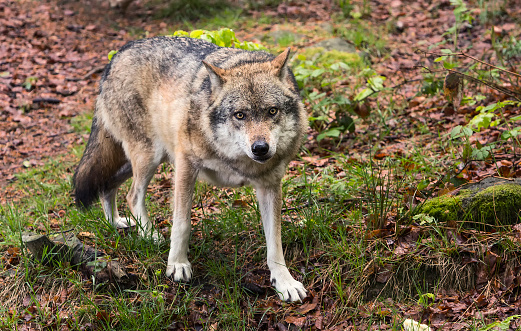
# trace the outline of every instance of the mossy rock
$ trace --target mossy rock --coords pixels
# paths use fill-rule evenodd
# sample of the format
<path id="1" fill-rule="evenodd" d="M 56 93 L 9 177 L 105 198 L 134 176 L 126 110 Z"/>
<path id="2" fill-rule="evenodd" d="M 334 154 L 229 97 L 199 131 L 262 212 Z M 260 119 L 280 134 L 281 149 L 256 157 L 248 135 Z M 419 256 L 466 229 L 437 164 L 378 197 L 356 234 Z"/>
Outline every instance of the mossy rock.
<path id="1" fill-rule="evenodd" d="M 462 189 L 455 195 L 446 195 L 428 200 L 420 209 L 417 214 L 421 213 L 429 215 L 436 218 L 440 222 L 446 222 L 453 221 L 462 222 L 467 228 L 488 229 L 500 226 L 510 225 L 521 223 L 521 179 L 516 179 L 511 181 L 499 178 L 489 177 L 478 183 L 471 184 Z"/>

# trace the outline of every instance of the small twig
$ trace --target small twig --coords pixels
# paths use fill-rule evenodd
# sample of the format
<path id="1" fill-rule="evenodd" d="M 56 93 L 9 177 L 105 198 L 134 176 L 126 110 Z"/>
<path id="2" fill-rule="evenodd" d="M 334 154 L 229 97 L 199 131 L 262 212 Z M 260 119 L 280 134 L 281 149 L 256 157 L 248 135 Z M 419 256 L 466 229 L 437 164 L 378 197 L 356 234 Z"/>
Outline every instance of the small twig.
<path id="1" fill-rule="evenodd" d="M 105 67 L 105 65 L 102 65 L 98 66 L 89 71 L 88 73 L 83 76 L 79 78 L 67 78 L 68 81 L 77 81 L 86 80 L 92 75 L 103 71 Z"/>
<path id="2" fill-rule="evenodd" d="M 58 132 L 60 133 L 51 134 L 46 137 L 50 138 L 53 138 L 57 136 L 60 136 L 64 134 L 68 134 L 72 133 L 72 131 L 66 130 L 67 131 Z"/>
<path id="3" fill-rule="evenodd" d="M 57 104 L 61 102 L 61 100 L 56 98 L 47 98 L 39 97 L 34 99 L 33 98 L 33 103 L 44 103 Z"/>
<path id="4" fill-rule="evenodd" d="M 502 68 L 496 66 L 478 59 L 472 56 L 462 52 L 457 53 L 445 54 L 424 51 L 422 50 L 418 50 L 426 54 L 437 56 L 461 56 L 469 58 L 473 60 L 482 64 L 486 65 L 504 72 L 515 76 L 521 78 L 521 74 L 518 74 Z"/>

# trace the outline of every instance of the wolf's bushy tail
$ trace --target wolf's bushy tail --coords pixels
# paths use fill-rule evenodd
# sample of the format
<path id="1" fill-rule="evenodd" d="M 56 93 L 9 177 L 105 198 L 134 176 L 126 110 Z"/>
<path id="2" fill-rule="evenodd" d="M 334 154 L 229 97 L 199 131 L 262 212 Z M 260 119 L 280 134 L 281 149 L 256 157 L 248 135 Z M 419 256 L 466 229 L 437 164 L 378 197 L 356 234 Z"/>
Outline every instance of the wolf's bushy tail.
<path id="1" fill-rule="evenodd" d="M 118 187 L 122 182 L 131 177 L 132 171 L 130 164 L 126 157 L 123 149 L 121 145 L 104 127 L 94 115 L 92 126 L 91 133 L 84 153 L 73 177 L 73 182 L 76 206 L 84 208 L 87 208 L 98 198 L 99 194 Z"/>

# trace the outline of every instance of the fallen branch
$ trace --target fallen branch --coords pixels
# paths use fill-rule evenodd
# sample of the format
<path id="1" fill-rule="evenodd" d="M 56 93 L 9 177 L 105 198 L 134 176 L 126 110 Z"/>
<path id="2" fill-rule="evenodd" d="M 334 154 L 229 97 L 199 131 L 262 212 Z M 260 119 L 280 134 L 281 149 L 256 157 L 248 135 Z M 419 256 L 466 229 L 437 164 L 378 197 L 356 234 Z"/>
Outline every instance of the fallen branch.
<path id="1" fill-rule="evenodd" d="M 449 71 L 450 72 L 461 76 L 473 82 L 483 84 L 508 96 L 518 101 L 521 101 L 521 93 L 516 92 L 508 89 L 492 82 L 480 79 L 474 77 L 459 71 L 445 68 L 440 71 L 434 71 L 422 65 L 420 65 L 415 67 L 420 67 L 426 70 L 430 73 L 441 72 Z M 485 62 L 467 54 L 462 52 L 456 53 L 444 54 L 432 52 L 428 52 L 417 48 L 416 53 L 421 53 L 425 55 L 440 56 L 462 56 L 490 67 L 496 69 L 505 73 L 516 77 L 521 78 L 521 75 L 516 73 L 493 65 L 489 63 Z"/>
<path id="2" fill-rule="evenodd" d="M 136 287 L 137 283 L 135 275 L 126 273 L 124 268 L 117 261 L 113 260 L 107 255 L 87 245 L 84 245 L 71 231 L 64 231 L 47 236 L 33 233 L 27 233 L 22 236 L 22 241 L 27 248 L 40 263 L 47 265 L 58 265 L 69 264 L 74 267 L 76 267 L 89 279 L 94 276 L 96 284 L 100 284 L 117 285 L 118 288 L 123 288 L 127 289 Z"/>
<path id="3" fill-rule="evenodd" d="M 83 76 L 79 78 L 68 78 L 65 80 L 72 81 L 76 81 L 87 80 L 91 75 L 102 72 L 104 70 L 105 66 L 106 65 L 102 65 L 98 66 L 89 71 L 88 73 Z"/>

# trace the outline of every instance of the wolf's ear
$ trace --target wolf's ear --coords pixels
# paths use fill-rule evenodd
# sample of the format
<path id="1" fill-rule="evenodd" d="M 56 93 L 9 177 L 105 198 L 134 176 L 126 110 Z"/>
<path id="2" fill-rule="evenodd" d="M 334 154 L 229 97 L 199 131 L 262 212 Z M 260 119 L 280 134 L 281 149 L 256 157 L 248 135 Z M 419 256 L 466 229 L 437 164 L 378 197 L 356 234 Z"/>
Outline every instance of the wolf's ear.
<path id="1" fill-rule="evenodd" d="M 275 59 L 271 61 L 271 64 L 276 76 L 283 80 L 286 78 L 286 71 L 287 61 L 289 57 L 290 51 L 291 49 L 288 47 L 285 51 L 278 55 Z"/>
<path id="2" fill-rule="evenodd" d="M 226 74 L 226 70 L 213 65 L 205 61 L 201 61 L 205 66 L 208 72 L 210 77 L 211 87 L 213 92 L 216 92 L 220 90 L 222 86 L 226 81 L 225 74 Z"/>

